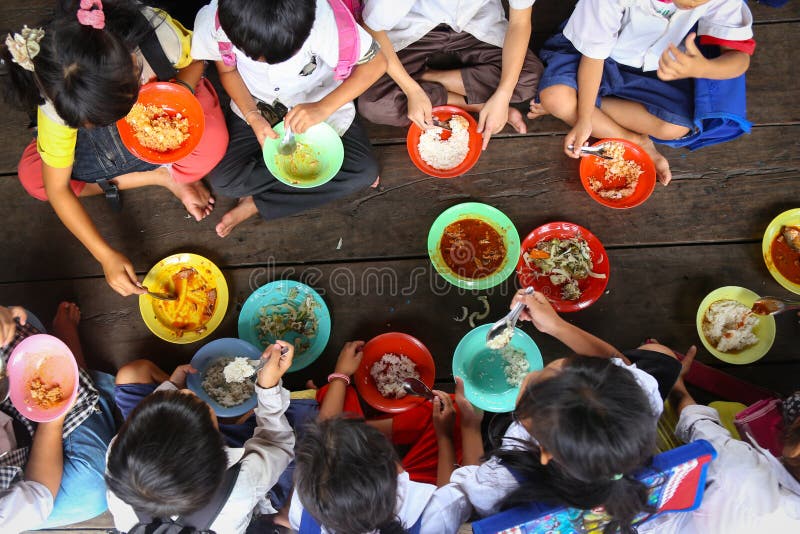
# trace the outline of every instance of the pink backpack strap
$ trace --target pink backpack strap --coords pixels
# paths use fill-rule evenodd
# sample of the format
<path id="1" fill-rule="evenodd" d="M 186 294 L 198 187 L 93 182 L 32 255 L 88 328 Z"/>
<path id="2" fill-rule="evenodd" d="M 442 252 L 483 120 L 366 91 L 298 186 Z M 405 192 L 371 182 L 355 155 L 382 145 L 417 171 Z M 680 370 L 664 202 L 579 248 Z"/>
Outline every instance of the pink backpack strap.
<path id="1" fill-rule="evenodd" d="M 218 40 L 218 48 L 221 55 L 223 63 L 227 66 L 235 66 L 237 62 L 233 49 L 232 43 L 226 40 Z M 215 29 L 218 33 L 221 29 L 218 12 L 216 12 L 214 21 Z"/>
<path id="2" fill-rule="evenodd" d="M 339 49 L 338 62 L 334 70 L 334 79 L 339 80 L 344 80 L 351 74 L 352 70 L 359 60 L 360 40 L 357 23 L 353 15 L 360 16 L 361 10 L 361 2 L 357 0 L 327 0 L 333 11 L 338 31 Z"/>

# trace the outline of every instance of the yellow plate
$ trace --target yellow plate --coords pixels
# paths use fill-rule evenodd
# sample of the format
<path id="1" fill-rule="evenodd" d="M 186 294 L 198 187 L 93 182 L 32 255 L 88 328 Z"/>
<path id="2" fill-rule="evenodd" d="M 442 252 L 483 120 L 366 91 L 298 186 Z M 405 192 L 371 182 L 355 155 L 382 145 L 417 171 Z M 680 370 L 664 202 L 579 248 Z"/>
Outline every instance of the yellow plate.
<path id="1" fill-rule="evenodd" d="M 715 290 L 708 294 L 699 305 L 696 317 L 696 325 L 699 337 L 707 350 L 720 360 L 733 364 L 747 364 L 752 363 L 763 357 L 770 349 L 774 341 L 776 330 L 775 318 L 771 316 L 759 316 L 759 324 L 754 328 L 753 332 L 759 340 L 757 344 L 736 353 L 727 353 L 719 351 L 710 344 L 703 332 L 702 325 L 705 314 L 710 305 L 716 301 L 729 299 L 737 301 L 750 308 L 760 296 L 748 289 L 736 286 L 726 286 Z"/>
<path id="2" fill-rule="evenodd" d="M 771 245 L 776 236 L 780 233 L 782 227 L 787 225 L 800 227 L 800 208 L 795 208 L 784 212 L 773 219 L 766 228 L 762 241 L 762 254 L 766 265 L 769 271 L 778 283 L 788 290 L 796 294 L 800 294 L 800 285 L 789 280 L 783 276 L 773 263 L 770 252 Z"/>
<path id="3" fill-rule="evenodd" d="M 169 307 L 165 310 L 162 306 L 170 306 L 180 305 L 181 299 L 175 304 L 165 301 L 159 301 L 146 294 L 140 295 L 139 306 L 142 317 L 146 325 L 157 337 L 173 343 L 186 344 L 200 340 L 208 336 L 220 325 L 227 311 L 229 294 L 224 275 L 216 265 L 206 258 L 193 253 L 177 253 L 161 260 L 149 271 L 142 283 L 152 291 L 173 293 L 172 276 L 184 268 L 193 268 L 203 277 L 204 281 L 217 290 L 216 303 L 211 318 L 205 323 L 205 329 L 199 332 L 191 330 L 182 331 L 171 326 L 171 322 L 165 314 L 169 312 Z"/>

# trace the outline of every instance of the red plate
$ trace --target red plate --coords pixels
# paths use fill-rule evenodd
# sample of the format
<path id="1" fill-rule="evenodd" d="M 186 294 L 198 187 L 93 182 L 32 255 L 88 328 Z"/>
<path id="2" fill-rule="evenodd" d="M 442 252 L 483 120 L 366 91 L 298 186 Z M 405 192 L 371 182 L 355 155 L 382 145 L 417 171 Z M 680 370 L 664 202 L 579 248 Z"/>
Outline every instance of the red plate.
<path id="1" fill-rule="evenodd" d="M 572 312 L 586 308 L 598 300 L 605 290 L 609 278 L 610 264 L 605 250 L 598 238 L 586 229 L 576 224 L 568 222 L 553 222 L 541 226 L 535 229 L 526 237 L 522 243 L 520 256 L 517 267 L 518 280 L 523 287 L 532 287 L 546 296 L 558 312 Z M 600 274 L 605 274 L 606 278 L 598 278 L 588 277 L 577 282 L 582 293 L 580 298 L 576 301 L 570 301 L 562 299 L 560 286 L 553 285 L 550 281 L 549 276 L 541 276 L 537 278 L 534 274 L 535 268 L 528 267 L 523 258 L 523 253 L 532 249 L 540 242 L 554 238 L 570 238 L 575 236 L 579 233 L 586 240 L 592 254 L 593 272 Z"/>
<path id="2" fill-rule="evenodd" d="M 602 163 L 604 159 L 594 156 L 582 157 L 579 168 L 581 183 L 592 199 L 601 204 L 615 209 L 625 209 L 637 206 L 645 202 L 654 191 L 656 180 L 656 174 L 653 162 L 649 155 L 640 146 L 623 139 L 611 138 L 598 141 L 592 147 L 607 142 L 617 142 L 625 146 L 624 159 L 636 161 L 644 172 L 640 177 L 636 188 L 630 196 L 617 200 L 603 198 L 591 189 L 588 179 L 593 178 L 612 187 L 624 185 L 624 183 L 610 183 L 605 180 L 605 168 Z"/>
<path id="3" fill-rule="evenodd" d="M 204 130 L 204 113 L 198 100 L 189 90 L 178 84 L 167 82 L 156 82 L 143 85 L 140 89 L 137 102 L 144 105 L 153 105 L 162 106 L 171 116 L 180 113 L 189 120 L 189 138 L 176 150 L 165 152 L 159 152 L 142 146 L 135 137 L 133 130 L 124 117 L 116 123 L 122 142 L 131 153 L 143 161 L 156 164 L 174 163 L 188 155 L 196 148 L 199 143 Z"/>
<path id="4" fill-rule="evenodd" d="M 363 356 L 361 364 L 355 374 L 355 385 L 361 397 L 374 408 L 381 411 L 391 413 L 399 413 L 405 411 L 425 402 L 424 398 L 408 395 L 401 399 L 389 399 L 380 394 L 370 374 L 371 366 L 386 353 L 402 354 L 411 359 L 416 365 L 420 380 L 432 389 L 435 377 L 435 365 L 431 354 L 424 344 L 412 336 L 397 332 L 389 332 L 378 336 L 367 342 L 363 349 Z"/>
<path id="5" fill-rule="evenodd" d="M 469 123 L 469 152 L 463 161 L 456 167 L 446 170 L 437 169 L 427 164 L 420 156 L 417 148 L 423 131 L 416 125 L 412 123 L 409 128 L 407 136 L 407 150 L 412 161 L 421 171 L 431 176 L 442 178 L 454 178 L 467 172 L 476 164 L 480 156 L 483 141 L 482 135 L 477 132 L 477 124 L 473 117 L 466 111 L 455 106 L 446 105 L 433 107 L 432 116 L 441 121 L 448 121 L 454 114 L 465 118 Z"/>

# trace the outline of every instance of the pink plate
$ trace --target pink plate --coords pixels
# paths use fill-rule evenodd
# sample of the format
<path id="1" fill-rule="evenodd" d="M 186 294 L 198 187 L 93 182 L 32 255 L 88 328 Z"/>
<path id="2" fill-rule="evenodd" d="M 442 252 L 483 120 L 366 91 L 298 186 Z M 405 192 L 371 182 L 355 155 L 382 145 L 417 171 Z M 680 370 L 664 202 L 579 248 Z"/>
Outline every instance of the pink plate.
<path id="1" fill-rule="evenodd" d="M 78 368 L 72 352 L 61 340 L 46 334 L 38 334 L 29 337 L 20 342 L 9 357 L 7 371 L 10 384 L 10 397 L 13 405 L 21 414 L 32 421 L 41 422 L 51 421 L 61 416 L 71 408 L 77 395 L 78 383 Z M 47 386 L 56 384 L 61 386 L 63 399 L 53 407 L 43 408 L 37 405 L 31 398 L 29 384 L 37 376 Z"/>

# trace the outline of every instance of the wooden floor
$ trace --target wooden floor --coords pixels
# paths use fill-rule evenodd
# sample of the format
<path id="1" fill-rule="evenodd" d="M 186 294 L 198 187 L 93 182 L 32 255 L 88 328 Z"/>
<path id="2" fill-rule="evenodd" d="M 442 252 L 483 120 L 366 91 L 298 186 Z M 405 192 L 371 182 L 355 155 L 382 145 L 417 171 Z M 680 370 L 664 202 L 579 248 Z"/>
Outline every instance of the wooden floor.
<path id="1" fill-rule="evenodd" d="M 561 154 L 564 126 L 549 117 L 531 124 L 528 135 L 499 135 L 469 174 L 450 181 L 423 176 L 409 161 L 401 130 L 373 127 L 371 132 L 382 169 L 380 186 L 328 206 L 269 223 L 253 218 L 224 240 L 217 237 L 213 228 L 233 201 L 220 198 L 213 216 L 196 224 L 166 190 L 150 189 L 126 192 L 124 213 L 112 214 L 102 199 L 87 199 L 86 207 L 110 244 L 128 255 L 141 276 L 162 257 L 177 251 L 197 252 L 211 258 L 224 270 L 232 295 L 227 317 L 213 337 L 235 336 L 238 310 L 255 287 L 280 277 L 301 280 L 321 290 L 333 316 L 333 334 L 324 355 L 311 367 L 286 380 L 297 388 L 308 378 L 320 381 L 331 371 L 342 342 L 393 330 L 408 332 L 422 340 L 435 354 L 439 384 L 452 384 L 451 363 L 453 348 L 470 327 L 453 320 L 463 306 L 479 311 L 478 295 L 488 295 L 493 317 L 501 317 L 514 288 L 509 284 L 479 294 L 450 288 L 432 269 L 426 253 L 426 234 L 436 216 L 451 205 L 467 201 L 487 202 L 505 212 L 515 223 L 521 236 L 547 221 L 568 220 L 587 227 L 601 239 L 610 254 L 611 272 L 607 293 L 591 308 L 566 318 L 622 348 L 631 348 L 650 336 L 681 350 L 699 341 L 695 327 L 696 308 L 707 292 L 724 285 L 741 285 L 762 294 L 791 296 L 771 278 L 761 258 L 761 236 L 768 222 L 782 210 L 800 207 L 800 99 L 790 36 L 800 31 L 800 3 L 794 2 L 778 10 L 752 3 L 758 47 L 748 77 L 749 117 L 754 123 L 753 133 L 734 142 L 693 152 L 665 149 L 675 176 L 669 187 L 659 187 L 644 206 L 619 212 L 597 205 L 584 193 L 577 176 L 577 163 Z M 2 108 L 7 120 L 0 124 L 0 195 L 6 200 L 0 207 L 4 233 L 0 254 L 0 304 L 23 304 L 47 321 L 61 299 L 76 300 L 84 311 L 81 331 L 90 365 L 111 372 L 134 358 L 148 357 L 167 369 L 189 360 L 201 343 L 178 347 L 158 340 L 144 327 L 135 298 L 122 299 L 105 284 L 100 267 L 63 227 L 47 204 L 28 198 L 15 178 L 16 161 L 30 138 L 24 115 Z M 699 359 L 761 385 L 786 393 L 800 383 L 800 327 L 795 316 L 779 317 L 776 342 L 767 356 L 752 366 L 725 366 L 700 348 Z M 536 3 L 534 46 L 569 12 L 556 0 L 540 0 Z M 49 1 L 33 0 L 22 6 L 3 2 L 0 19 L 13 29 L 45 12 Z M 548 361 L 567 354 L 566 347 L 526 326 Z"/>

